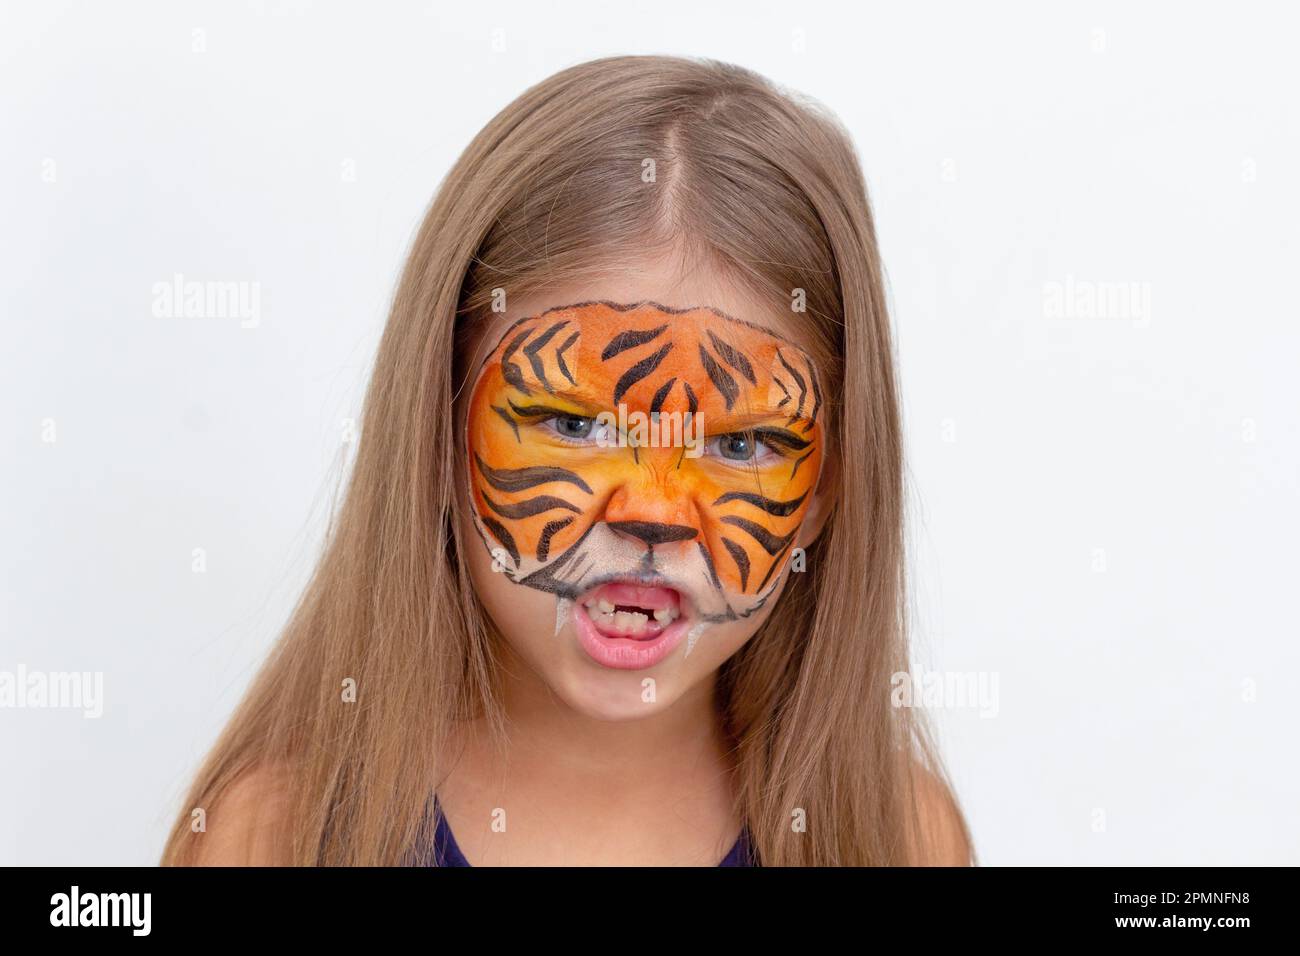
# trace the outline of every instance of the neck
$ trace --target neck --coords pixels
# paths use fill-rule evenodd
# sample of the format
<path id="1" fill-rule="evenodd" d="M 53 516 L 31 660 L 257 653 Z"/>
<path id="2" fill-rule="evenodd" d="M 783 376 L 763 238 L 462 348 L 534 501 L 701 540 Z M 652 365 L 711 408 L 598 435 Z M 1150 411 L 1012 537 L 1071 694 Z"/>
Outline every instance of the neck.
<path id="1" fill-rule="evenodd" d="M 729 750 L 716 702 L 716 670 L 669 706 L 641 719 L 621 721 L 596 720 L 567 706 L 503 640 L 499 646 L 499 694 L 507 733 L 499 748 L 493 747 L 482 721 L 477 721 L 465 742 L 461 766 L 487 788 L 593 794 L 603 799 L 624 796 L 634 799 L 659 793 L 681 797 L 684 790 L 717 788 L 722 772 L 726 770 Z"/>

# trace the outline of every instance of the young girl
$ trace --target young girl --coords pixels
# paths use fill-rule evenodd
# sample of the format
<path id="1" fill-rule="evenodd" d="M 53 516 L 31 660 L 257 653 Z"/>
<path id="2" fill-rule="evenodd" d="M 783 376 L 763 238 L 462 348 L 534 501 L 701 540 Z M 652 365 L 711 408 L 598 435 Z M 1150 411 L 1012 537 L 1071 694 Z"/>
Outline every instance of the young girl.
<path id="1" fill-rule="evenodd" d="M 475 137 L 435 197 L 407 263 L 376 361 L 354 471 L 324 555 L 280 642 L 199 773 L 165 849 L 164 864 L 469 865 L 966 865 L 974 858 L 965 825 L 918 713 L 891 704 L 891 675 L 908 669 L 903 619 L 902 440 L 880 263 L 864 182 L 848 137 L 831 117 L 738 67 L 675 58 L 622 56 L 571 67 L 522 94 Z"/>

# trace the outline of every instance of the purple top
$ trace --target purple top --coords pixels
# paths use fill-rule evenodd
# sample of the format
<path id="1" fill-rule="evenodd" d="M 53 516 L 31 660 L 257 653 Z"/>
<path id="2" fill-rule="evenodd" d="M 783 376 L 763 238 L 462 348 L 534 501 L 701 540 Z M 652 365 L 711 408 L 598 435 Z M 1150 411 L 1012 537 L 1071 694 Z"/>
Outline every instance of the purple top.
<path id="1" fill-rule="evenodd" d="M 445 867 L 467 867 L 471 866 L 464 856 L 457 844 L 448 824 L 435 799 L 433 807 L 436 823 L 432 843 L 434 865 Z M 732 848 L 718 865 L 726 867 L 746 867 L 757 866 L 756 854 L 752 852 L 747 828 L 742 828 L 741 834 Z"/>

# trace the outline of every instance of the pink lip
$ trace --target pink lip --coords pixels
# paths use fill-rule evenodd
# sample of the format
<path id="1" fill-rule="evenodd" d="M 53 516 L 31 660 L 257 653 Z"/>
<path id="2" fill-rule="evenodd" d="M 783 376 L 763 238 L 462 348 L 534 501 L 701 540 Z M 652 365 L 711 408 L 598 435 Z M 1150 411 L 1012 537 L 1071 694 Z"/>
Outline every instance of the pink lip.
<path id="1" fill-rule="evenodd" d="M 592 598 L 603 599 L 615 604 L 638 606 L 651 610 L 681 607 L 679 593 L 671 588 L 646 586 L 621 582 L 603 585 L 574 603 L 573 614 L 577 635 L 583 648 L 596 663 L 614 669 L 638 670 L 652 667 L 671 653 L 688 631 L 691 622 L 683 607 L 683 616 L 662 628 L 651 620 L 647 636 L 636 638 L 601 633 L 589 615 L 582 602 Z"/>

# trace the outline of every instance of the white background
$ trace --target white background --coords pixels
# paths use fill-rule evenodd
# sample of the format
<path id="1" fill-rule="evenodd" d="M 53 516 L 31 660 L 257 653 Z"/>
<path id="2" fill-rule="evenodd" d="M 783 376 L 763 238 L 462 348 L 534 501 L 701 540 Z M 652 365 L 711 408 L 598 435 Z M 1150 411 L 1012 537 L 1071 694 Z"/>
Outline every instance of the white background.
<path id="1" fill-rule="evenodd" d="M 951 709 L 938 713 L 946 755 L 986 864 L 1300 863 L 1296 590 L 1297 490 L 1297 78 L 1294 17 L 1265 5 L 956 5 L 606 3 L 336 4 L 267 1 L 242 5 L 5 3 L 0 37 L 0 669 L 104 671 L 105 715 L 97 721 L 63 710 L 0 710 L 0 863 L 153 864 L 188 780 L 272 642 L 311 566 L 375 346 L 411 235 L 442 176 L 475 132 L 520 91 L 562 67 L 603 54 L 701 54 L 739 63 L 825 102 L 851 128 L 869 179 L 897 327 L 912 490 L 916 630 L 924 666 L 998 676 L 998 715 Z M 174 276 L 260 283 L 261 323 L 154 318 L 151 287 Z M 1049 290 L 1065 283 L 1137 283 L 1151 305 L 1144 317 L 1053 316 Z M 191 572 L 193 549 L 206 551 L 207 573 Z"/>

